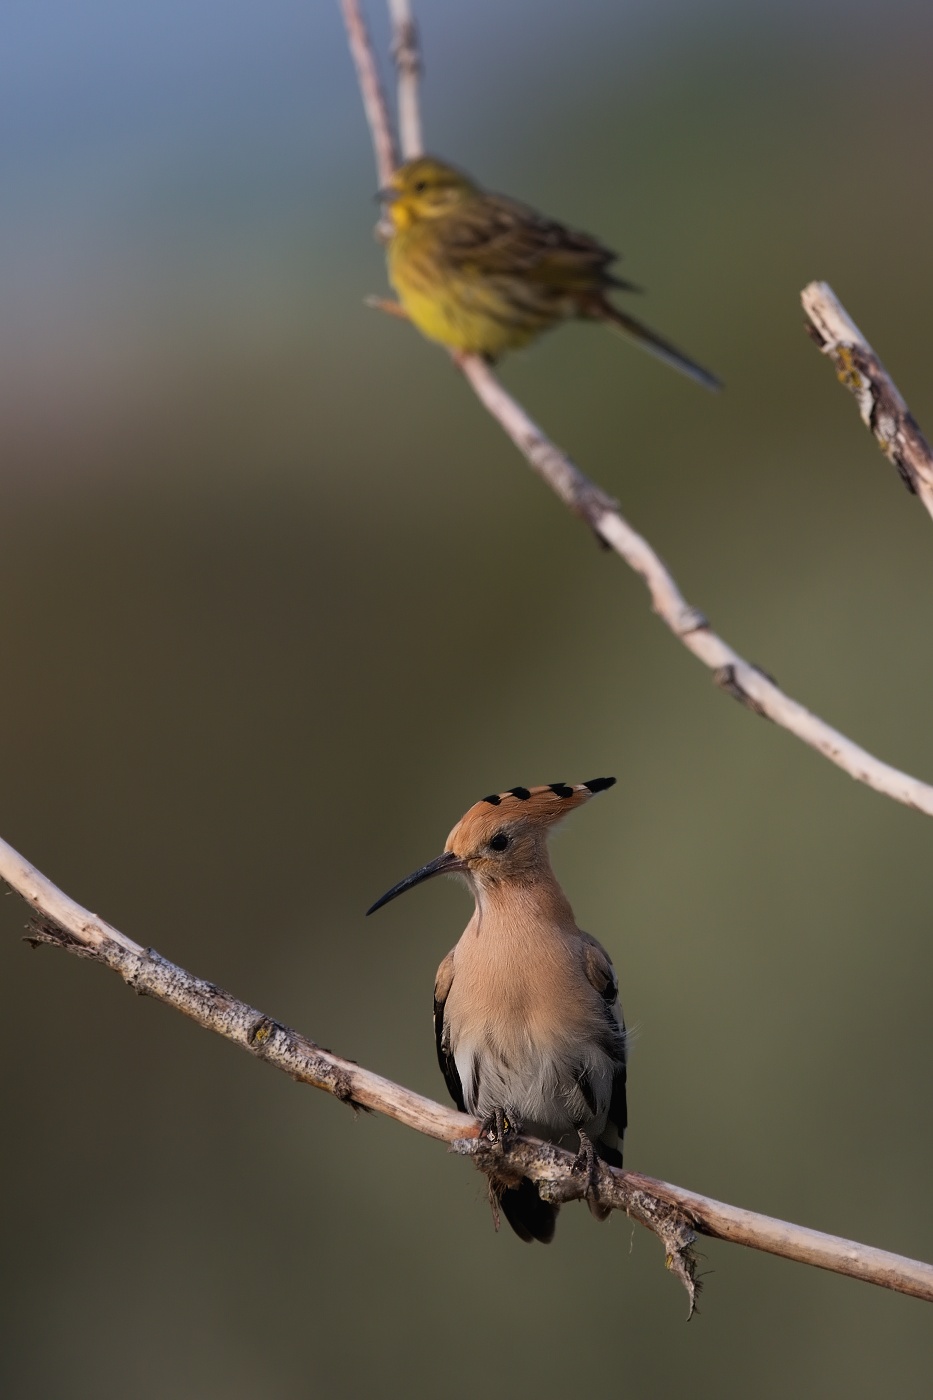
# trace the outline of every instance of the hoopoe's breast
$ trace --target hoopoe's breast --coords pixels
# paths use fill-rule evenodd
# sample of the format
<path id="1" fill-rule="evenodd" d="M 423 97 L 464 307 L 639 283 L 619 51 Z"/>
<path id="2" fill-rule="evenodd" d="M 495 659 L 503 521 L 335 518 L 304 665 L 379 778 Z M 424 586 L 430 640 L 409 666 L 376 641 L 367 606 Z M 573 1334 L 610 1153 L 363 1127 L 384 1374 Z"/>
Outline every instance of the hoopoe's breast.
<path id="1" fill-rule="evenodd" d="M 462 1085 L 465 1108 L 481 1119 L 500 1109 L 512 1112 L 527 1132 L 576 1148 L 578 1130 L 597 1140 L 605 1131 L 615 1074 L 624 1055 L 624 1040 L 605 1003 L 585 976 L 579 934 L 536 930 L 533 938 L 492 938 L 471 924 L 455 950 L 453 979 L 445 1010 L 445 1030 Z"/>

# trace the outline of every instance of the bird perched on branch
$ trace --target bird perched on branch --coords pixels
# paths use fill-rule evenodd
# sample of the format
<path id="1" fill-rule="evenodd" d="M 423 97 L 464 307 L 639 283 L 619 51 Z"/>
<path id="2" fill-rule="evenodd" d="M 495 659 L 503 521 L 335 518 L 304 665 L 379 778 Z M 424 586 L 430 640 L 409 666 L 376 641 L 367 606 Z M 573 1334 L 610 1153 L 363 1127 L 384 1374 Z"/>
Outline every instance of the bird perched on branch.
<path id="1" fill-rule="evenodd" d="M 607 295 L 614 290 L 638 291 L 634 284 L 615 278 L 608 270 L 617 256 L 586 233 L 577 232 L 508 197 L 487 192 L 455 168 L 426 155 L 402 164 L 378 196 L 385 202 L 392 229 L 387 251 L 389 278 L 408 317 L 424 335 L 460 353 L 475 353 L 493 362 L 505 351 L 525 345 L 539 334 L 568 319 L 599 320 L 626 334 L 643 348 L 712 391 L 721 387 L 719 380 L 649 328 L 611 303 Z"/>
<path id="2" fill-rule="evenodd" d="M 578 928 L 570 906 L 550 866 L 546 843 L 550 828 L 591 797 L 615 784 L 612 777 L 575 785 L 559 783 L 492 794 L 471 807 L 451 831 L 442 854 L 393 887 L 366 912 L 371 913 L 424 880 L 446 872 L 462 875 L 475 897 L 475 911 L 460 940 L 440 965 L 435 983 L 434 1016 L 438 1061 L 455 1105 L 481 1119 L 483 1135 L 501 1144 L 509 1131 L 526 1132 L 578 1151 L 575 1168 L 587 1172 L 588 1194 L 599 1178 L 599 1160 L 621 1167 L 620 1143 L 626 1126 L 626 1034 L 612 961 L 597 940 Z M 558 1207 L 541 1199 L 533 1181 L 492 1181 L 492 1192 L 511 1226 L 524 1242 L 552 1240 Z M 608 1214 L 590 1194 L 590 1208 L 599 1219 Z"/>

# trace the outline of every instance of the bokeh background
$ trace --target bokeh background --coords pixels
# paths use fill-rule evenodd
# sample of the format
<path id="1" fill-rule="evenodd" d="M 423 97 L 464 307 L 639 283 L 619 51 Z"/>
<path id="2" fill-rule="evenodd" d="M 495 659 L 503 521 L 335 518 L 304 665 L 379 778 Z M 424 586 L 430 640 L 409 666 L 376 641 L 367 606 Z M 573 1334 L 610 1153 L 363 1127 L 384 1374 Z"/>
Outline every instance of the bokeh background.
<path id="1" fill-rule="evenodd" d="M 616 772 L 621 782 L 555 840 L 554 861 L 580 918 L 612 951 L 638 1038 L 631 1071 L 630 1165 L 732 1202 L 931 1259 L 933 825 L 867 790 L 725 697 L 650 614 L 641 585 L 538 484 L 438 351 L 362 303 L 386 284 L 372 222 L 373 160 L 335 3 L 321 0 L 232 5 L 215 0 L 33 0 L 3 7 L 0 65 L 4 223 L 0 270 L 0 402 L 2 406 L 0 832 L 68 891 L 133 936 L 354 1059 L 440 1097 L 429 1018 L 433 973 L 470 911 L 464 892 L 438 881 L 365 922 L 367 904 L 439 848 L 461 810 L 491 788 Z M 933 779 L 933 534 L 800 328 L 799 288 L 826 277 L 877 346 L 922 423 L 933 424 L 930 5 L 839 2 L 420 0 L 429 144 L 483 178 L 625 249 L 625 271 L 650 290 L 636 310 L 728 382 L 717 400 L 595 327 L 570 327 L 506 364 L 503 379 L 648 535 L 725 636 L 821 714 L 888 760 Z M 711 1241 L 701 1317 L 691 1323 L 653 1237 L 619 1218 L 599 1229 L 580 1207 L 568 1209 L 547 1252 L 493 1233 L 480 1178 L 434 1143 L 289 1082 L 87 963 L 24 945 L 25 905 L 2 899 L 3 1302 L 0 1389 L 13 1400 L 182 1400 L 598 1394 L 722 1399 L 929 1394 L 933 1333 L 925 1304 Z M 370 2 L 382 54 L 388 38 L 380 5 Z"/>

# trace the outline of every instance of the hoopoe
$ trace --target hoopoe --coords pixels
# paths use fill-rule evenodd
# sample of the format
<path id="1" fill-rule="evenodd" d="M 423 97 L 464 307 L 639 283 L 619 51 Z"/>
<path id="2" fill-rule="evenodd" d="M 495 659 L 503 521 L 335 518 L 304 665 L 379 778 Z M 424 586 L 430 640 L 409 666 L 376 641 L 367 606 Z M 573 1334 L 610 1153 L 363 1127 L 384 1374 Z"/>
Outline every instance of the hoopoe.
<path id="1" fill-rule="evenodd" d="M 475 911 L 458 943 L 441 963 L 434 987 L 434 1023 L 438 1062 L 456 1107 L 481 1119 L 484 1134 L 500 1142 L 508 1131 L 524 1131 L 578 1151 L 578 1162 L 594 1181 L 599 1159 L 616 1166 L 623 1164 L 620 1146 L 626 1123 L 626 1034 L 612 961 L 597 940 L 577 927 L 573 912 L 552 870 L 546 846 L 549 829 L 571 811 L 616 782 L 612 777 L 574 785 L 560 783 L 493 794 L 473 805 L 451 831 L 442 854 L 394 886 L 366 912 L 371 913 L 410 888 L 435 875 L 454 872 L 464 877 L 475 898 Z M 541 1199 L 533 1182 L 524 1178 L 519 1185 L 493 1185 L 493 1193 L 512 1228 L 522 1240 L 548 1242 L 553 1238 L 558 1207 Z M 600 1219 L 609 1214 L 590 1197 L 590 1209 Z"/>

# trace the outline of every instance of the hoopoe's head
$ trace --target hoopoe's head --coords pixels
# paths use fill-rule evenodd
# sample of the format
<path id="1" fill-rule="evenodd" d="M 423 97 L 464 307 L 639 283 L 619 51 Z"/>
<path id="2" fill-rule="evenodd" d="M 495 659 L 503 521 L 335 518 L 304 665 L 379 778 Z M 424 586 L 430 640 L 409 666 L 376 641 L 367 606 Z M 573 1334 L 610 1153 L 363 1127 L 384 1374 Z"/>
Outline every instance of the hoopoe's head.
<path id="1" fill-rule="evenodd" d="M 438 874 L 451 873 L 464 875 L 474 888 L 503 883 L 528 884 L 550 869 L 545 849 L 548 832 L 555 824 L 594 795 L 614 785 L 616 779 L 609 776 L 574 785 L 558 783 L 532 788 L 517 787 L 502 793 L 490 795 L 473 805 L 452 829 L 442 854 L 393 887 L 366 912 L 371 913 L 410 888 Z"/>

